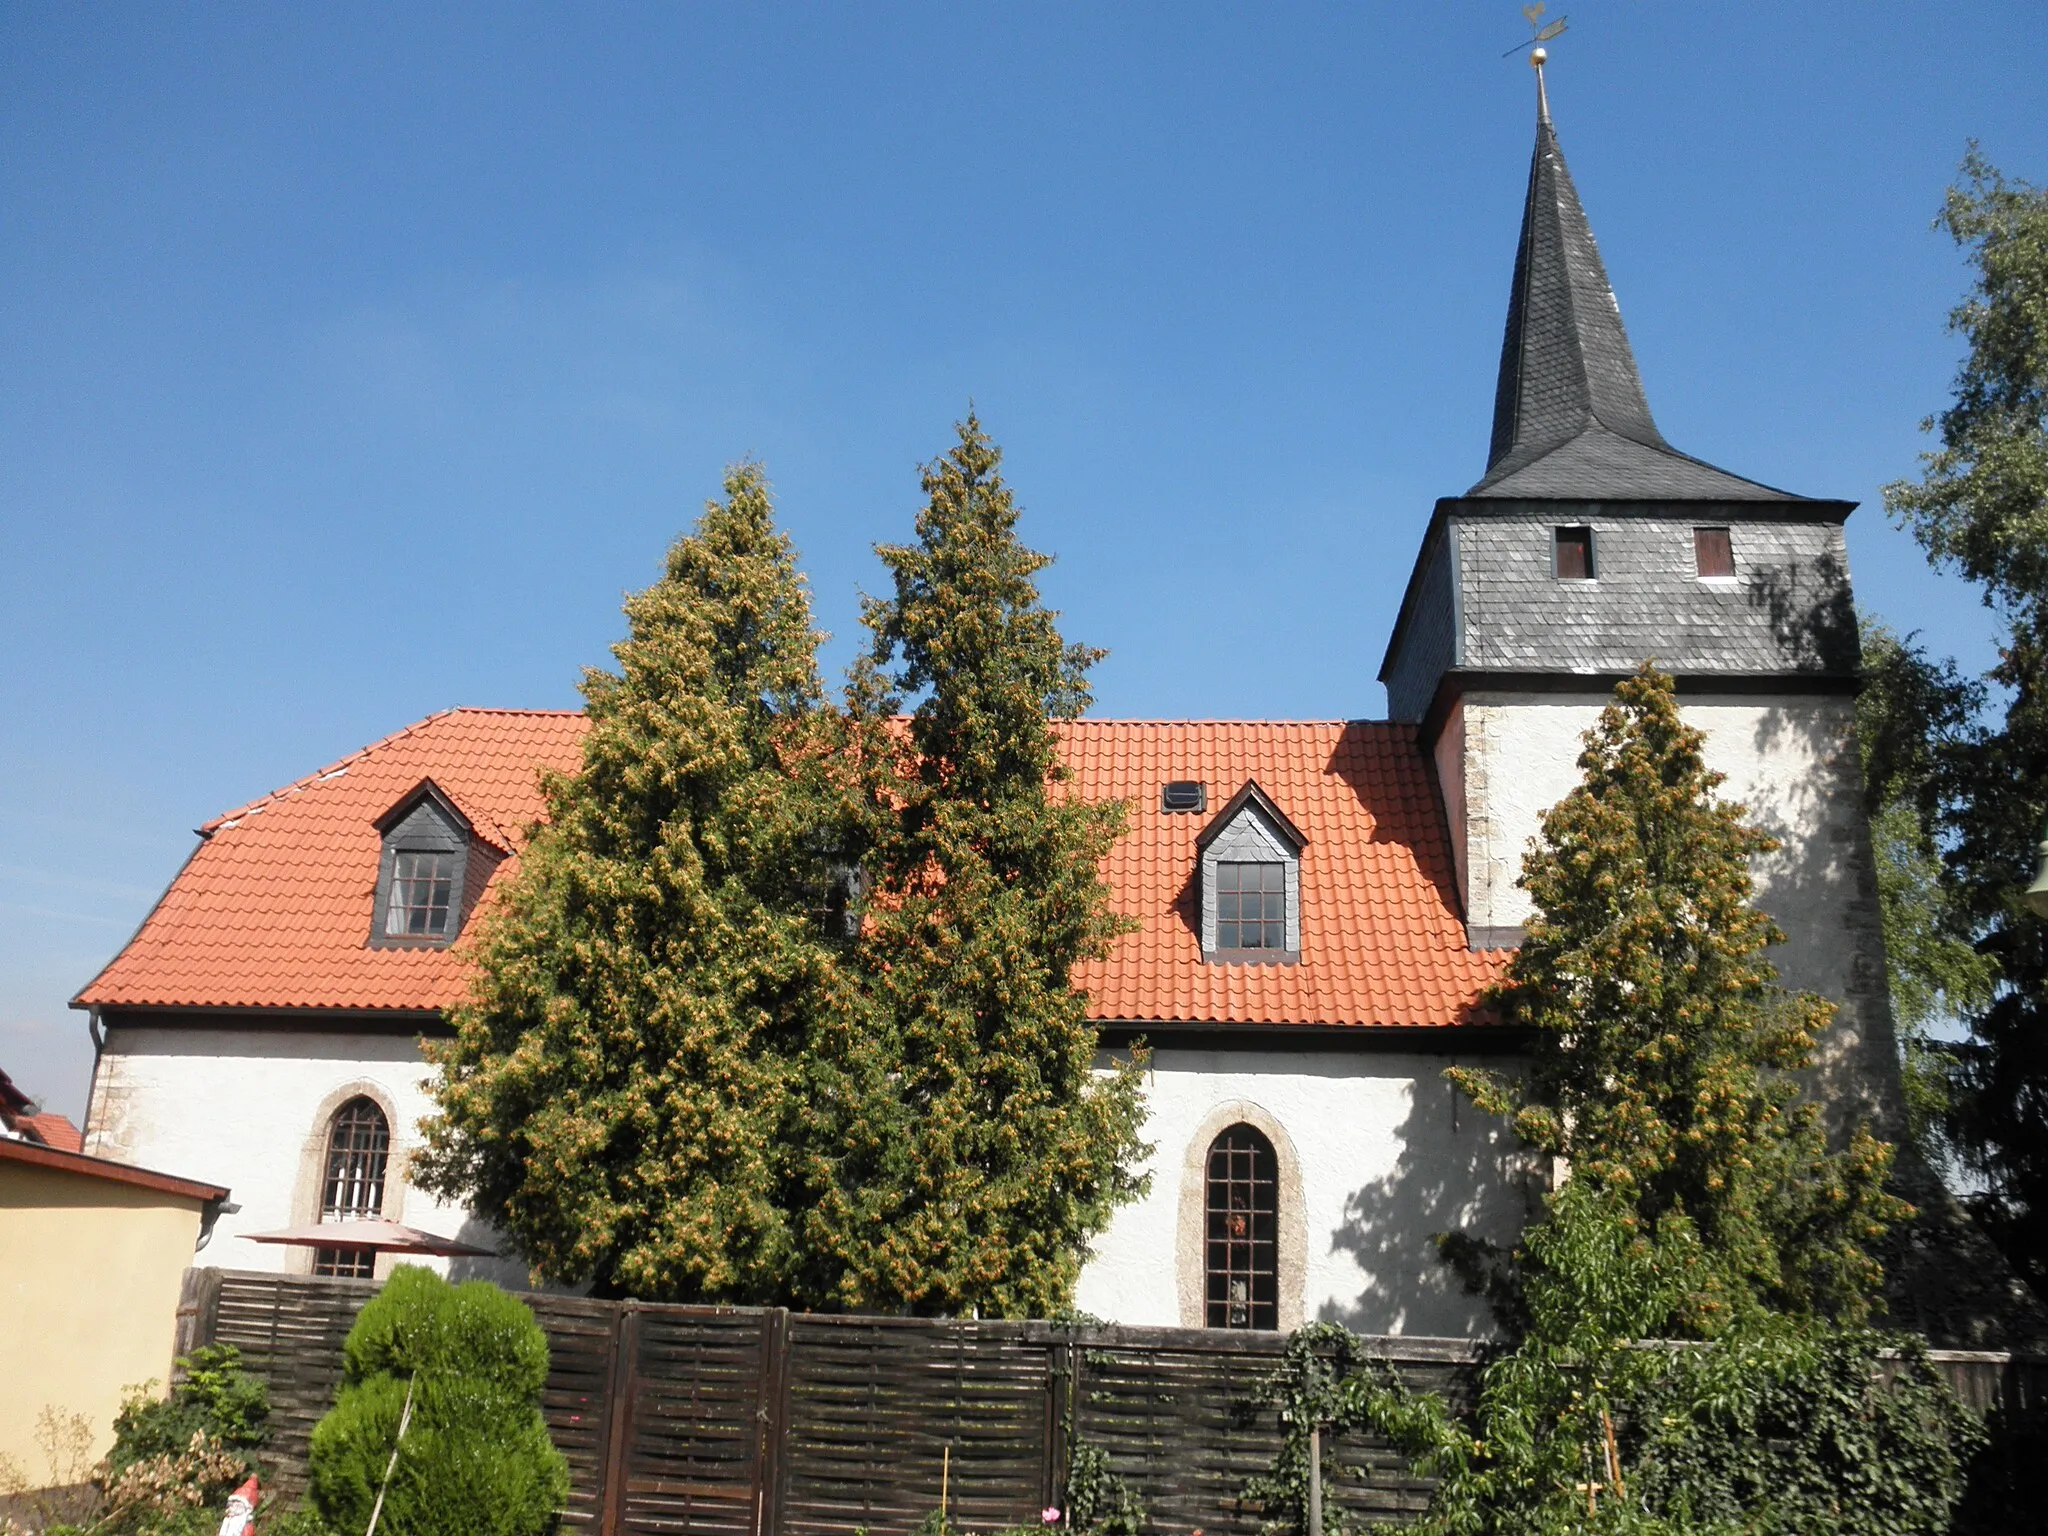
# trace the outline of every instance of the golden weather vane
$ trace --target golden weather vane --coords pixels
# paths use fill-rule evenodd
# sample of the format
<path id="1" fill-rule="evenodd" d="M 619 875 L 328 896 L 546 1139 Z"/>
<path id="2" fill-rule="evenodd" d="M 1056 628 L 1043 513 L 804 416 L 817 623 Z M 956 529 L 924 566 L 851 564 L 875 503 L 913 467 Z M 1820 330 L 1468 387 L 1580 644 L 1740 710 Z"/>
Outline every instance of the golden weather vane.
<path id="1" fill-rule="evenodd" d="M 1567 30 L 1568 17 L 1562 15 L 1555 21 L 1546 24 L 1542 19 L 1547 8 L 1543 0 L 1533 0 L 1533 3 L 1522 6 L 1522 13 L 1532 29 L 1532 37 L 1526 42 L 1519 42 L 1503 52 L 1503 59 L 1524 48 L 1532 49 L 1532 61 L 1538 68 L 1548 57 L 1542 46 Z"/>

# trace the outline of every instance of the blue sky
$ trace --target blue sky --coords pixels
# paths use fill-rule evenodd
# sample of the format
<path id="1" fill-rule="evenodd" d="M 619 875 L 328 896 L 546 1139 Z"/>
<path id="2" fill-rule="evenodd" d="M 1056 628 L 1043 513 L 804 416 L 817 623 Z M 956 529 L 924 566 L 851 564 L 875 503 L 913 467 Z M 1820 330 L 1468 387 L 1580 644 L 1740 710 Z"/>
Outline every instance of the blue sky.
<path id="1" fill-rule="evenodd" d="M 389 6 L 16 4 L 0 14 L 0 1065 L 59 1110 L 81 1112 L 91 1051 L 66 999 L 118 948 L 186 854 L 199 821 L 449 704 L 562 706 L 620 629 L 618 606 L 739 455 L 766 460 L 840 666 L 854 648 L 857 590 L 881 581 L 870 545 L 908 532 L 920 461 L 941 450 L 970 397 L 1000 442 L 1069 636 L 1107 646 L 1097 712 L 1129 716 L 1376 717 L 1380 651 L 1429 506 L 1480 473 L 1533 112 L 1528 67 L 1500 53 L 1527 32 L 1514 3 Z M 1647 0 L 1572 0 L 1550 73 L 1556 122 L 1622 302 L 1659 424 L 1679 447 L 1771 484 L 1862 501 L 1849 541 L 1861 601 L 1977 665 L 1989 627 L 1970 590 L 1934 574 L 1876 506 L 1878 486 L 1913 469 L 1919 419 L 1943 403 L 1958 351 L 1942 326 L 1965 272 L 1928 221 L 1971 135 L 2009 172 L 2048 180 L 2048 9 L 2037 4 L 1676 6 Z"/>

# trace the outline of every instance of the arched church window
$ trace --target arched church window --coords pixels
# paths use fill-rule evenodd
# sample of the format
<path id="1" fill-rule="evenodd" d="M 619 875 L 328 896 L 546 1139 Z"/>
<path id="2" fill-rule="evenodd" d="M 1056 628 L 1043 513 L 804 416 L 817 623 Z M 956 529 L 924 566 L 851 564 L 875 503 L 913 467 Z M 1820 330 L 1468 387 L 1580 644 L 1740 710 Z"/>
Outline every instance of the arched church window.
<path id="1" fill-rule="evenodd" d="M 330 1122 L 322 1177 L 321 1222 L 381 1219 L 390 1147 L 389 1123 L 380 1107 L 368 1097 L 358 1096 L 341 1105 Z M 314 1274 L 366 1278 L 374 1276 L 375 1250 L 344 1247 L 315 1249 Z"/>
<path id="2" fill-rule="evenodd" d="M 1271 1330 L 1278 1327 L 1278 1162 L 1271 1142 L 1253 1127 L 1241 1123 L 1224 1130 L 1209 1147 L 1206 1184 L 1206 1325 L 1215 1328 Z"/>

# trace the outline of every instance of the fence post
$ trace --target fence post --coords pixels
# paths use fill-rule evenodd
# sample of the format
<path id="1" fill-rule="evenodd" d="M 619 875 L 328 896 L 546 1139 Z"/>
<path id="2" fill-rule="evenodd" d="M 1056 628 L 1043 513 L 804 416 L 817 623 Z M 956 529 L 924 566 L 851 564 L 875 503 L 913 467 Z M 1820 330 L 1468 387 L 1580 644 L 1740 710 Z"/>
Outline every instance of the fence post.
<path id="1" fill-rule="evenodd" d="M 626 1301 L 614 1318 L 610 1369 L 607 1436 L 598 1527 L 603 1536 L 620 1536 L 627 1502 L 627 1485 L 632 1439 L 634 1401 L 636 1397 L 640 1320 L 637 1302 Z"/>
<path id="2" fill-rule="evenodd" d="M 1069 1435 L 1075 1410 L 1073 1395 L 1076 1354 L 1072 1328 L 1059 1328 L 1049 1343 L 1043 1457 L 1042 1502 L 1045 1507 L 1061 1507 L 1064 1514 L 1066 1470 L 1071 1451 Z"/>
<path id="3" fill-rule="evenodd" d="M 176 1312 L 172 1353 L 173 1360 L 214 1341 L 217 1328 L 222 1272 L 214 1267 L 187 1269 L 182 1276 L 180 1296 Z"/>
<path id="4" fill-rule="evenodd" d="M 775 1536 L 781 1526 L 789 1427 L 791 1318 L 787 1308 L 769 1308 L 763 1316 L 760 1378 L 757 1389 L 755 1453 L 755 1536 Z"/>

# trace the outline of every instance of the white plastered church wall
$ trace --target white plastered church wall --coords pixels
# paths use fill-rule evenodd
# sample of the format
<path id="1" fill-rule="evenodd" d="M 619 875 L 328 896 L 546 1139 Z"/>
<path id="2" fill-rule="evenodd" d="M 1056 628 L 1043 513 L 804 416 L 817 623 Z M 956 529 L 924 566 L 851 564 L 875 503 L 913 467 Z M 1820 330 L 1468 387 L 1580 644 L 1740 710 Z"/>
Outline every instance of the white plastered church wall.
<path id="1" fill-rule="evenodd" d="M 1726 777 L 1720 795 L 1747 806 L 1751 820 L 1783 845 L 1755 863 L 1757 900 L 1787 934 L 1771 955 L 1786 986 L 1816 992 L 1838 1003 L 1837 1017 L 1823 1041 L 1817 1071 L 1838 1130 L 1862 1120 L 1889 1140 L 1902 1134 L 1874 864 L 1862 805 L 1853 700 L 1846 695 L 1781 694 L 1683 697 L 1681 716 L 1706 734 L 1705 762 Z M 1467 871 L 1468 921 L 1474 933 L 1513 931 L 1528 920 L 1532 904 L 1517 883 L 1528 846 L 1540 833 L 1541 815 L 1578 784 L 1581 740 L 1612 696 L 1602 693 L 1522 695 L 1475 691 L 1465 695 L 1438 742 L 1437 762 Z"/>
<path id="2" fill-rule="evenodd" d="M 1493 1331 L 1484 1303 L 1466 1294 L 1438 1259 L 1431 1234 L 1456 1228 L 1504 1242 L 1513 1238 L 1531 1213 L 1533 1166 L 1500 1126 L 1459 1100 L 1441 1074 L 1453 1057 L 1362 1048 L 1344 1051 L 1167 1048 L 1154 1052 L 1145 1080 L 1148 1193 L 1116 1213 L 1082 1269 L 1075 1304 L 1094 1315 L 1131 1325 L 1201 1326 L 1188 1301 L 1199 1296 L 1203 1247 L 1184 1219 L 1184 1180 L 1199 1177 L 1207 1142 L 1220 1130 L 1218 1110 L 1238 1102 L 1257 1108 L 1246 1122 L 1283 1131 L 1281 1198 L 1299 1200 L 1297 1224 L 1282 1205 L 1281 1240 L 1302 1243 L 1298 1256 L 1281 1255 L 1282 1282 L 1297 1275 L 1298 1294 L 1281 1296 L 1282 1327 L 1301 1320 L 1333 1319 L 1364 1333 L 1463 1337 Z M 1298 1175 L 1298 1192 L 1287 1188 L 1290 1159 Z"/>
<path id="3" fill-rule="evenodd" d="M 255 1243 L 245 1235 L 318 1221 L 327 1124 L 341 1104 L 361 1092 L 388 1116 L 392 1141 L 383 1211 L 385 1218 L 492 1250 L 499 1246 L 494 1234 L 459 1205 L 449 1204 L 412 1185 L 406 1171 L 421 1142 L 419 1122 L 434 1111 L 426 1088 L 429 1072 L 416 1040 L 405 1035 L 316 1029 L 302 1030 L 119 1027 L 110 1030 L 95 1073 L 86 1142 L 87 1152 L 225 1185 L 239 1211 L 221 1216 L 197 1264 L 244 1270 L 308 1272 L 311 1250 Z M 457 1260 L 458 1274 L 523 1285 L 525 1268 L 514 1261 Z M 448 1273 L 449 1259 L 411 1259 Z"/>

